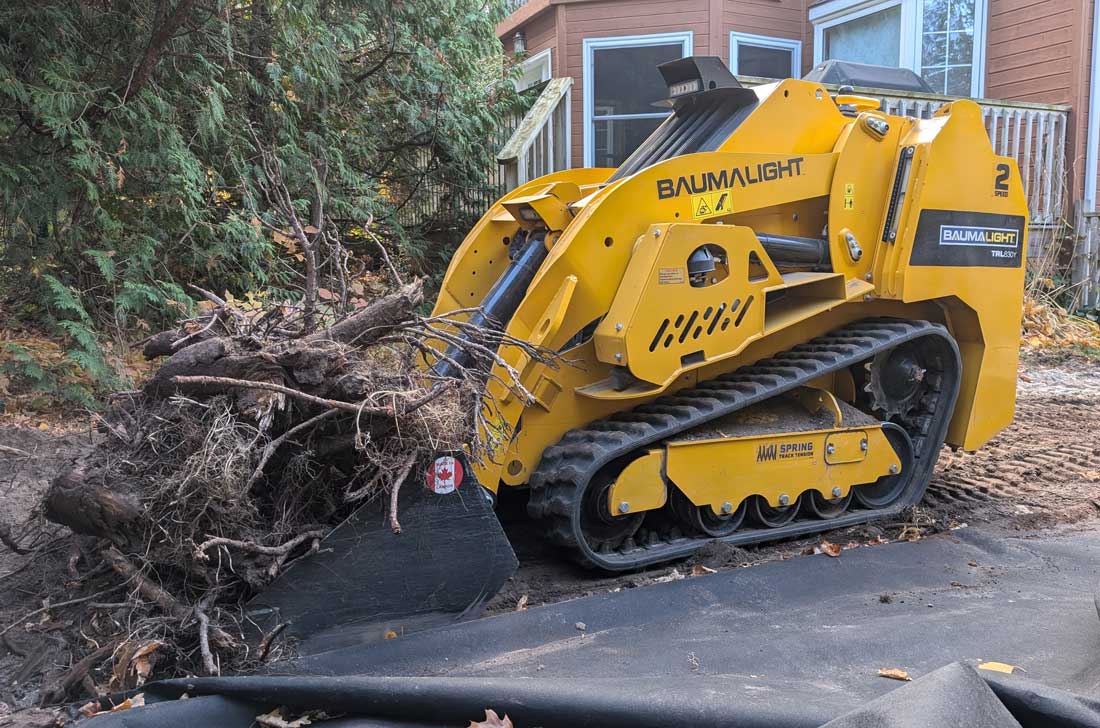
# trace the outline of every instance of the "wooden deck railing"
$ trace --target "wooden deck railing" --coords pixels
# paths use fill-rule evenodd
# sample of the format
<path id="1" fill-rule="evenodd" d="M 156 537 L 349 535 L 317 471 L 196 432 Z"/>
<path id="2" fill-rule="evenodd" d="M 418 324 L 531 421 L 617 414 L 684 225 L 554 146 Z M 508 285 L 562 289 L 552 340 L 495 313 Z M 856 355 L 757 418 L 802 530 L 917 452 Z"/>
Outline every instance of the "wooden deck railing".
<path id="1" fill-rule="evenodd" d="M 570 145 L 570 99 L 573 80 L 569 78 L 556 78 L 549 80 L 539 96 L 500 151 L 498 157 L 506 189 L 512 189 L 540 176 L 569 167 Z"/>
<path id="2" fill-rule="evenodd" d="M 1031 227 L 1050 228 L 1065 222 L 1068 215 L 1066 179 L 1066 140 L 1069 106 L 982 99 L 975 99 L 981 108 L 991 142 L 997 154 L 1013 157 L 1017 160 L 1028 199 Z M 929 119 L 939 107 L 961 97 L 866 88 L 855 88 L 854 93 L 881 98 L 886 113 Z M 772 82 L 767 79 L 740 77 L 741 82 L 749 86 Z M 830 90 L 835 91 L 835 87 L 826 85 Z"/>

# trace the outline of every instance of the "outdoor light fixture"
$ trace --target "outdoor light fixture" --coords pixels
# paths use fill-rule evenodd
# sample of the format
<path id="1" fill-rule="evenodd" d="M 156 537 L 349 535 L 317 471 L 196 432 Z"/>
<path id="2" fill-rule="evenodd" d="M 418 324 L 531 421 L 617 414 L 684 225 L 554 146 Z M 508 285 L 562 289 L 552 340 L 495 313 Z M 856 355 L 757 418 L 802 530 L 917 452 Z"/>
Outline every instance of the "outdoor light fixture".
<path id="1" fill-rule="evenodd" d="M 517 30 L 513 37 L 514 52 L 517 54 L 521 54 L 526 52 L 526 40 L 525 35 L 522 30 Z"/>

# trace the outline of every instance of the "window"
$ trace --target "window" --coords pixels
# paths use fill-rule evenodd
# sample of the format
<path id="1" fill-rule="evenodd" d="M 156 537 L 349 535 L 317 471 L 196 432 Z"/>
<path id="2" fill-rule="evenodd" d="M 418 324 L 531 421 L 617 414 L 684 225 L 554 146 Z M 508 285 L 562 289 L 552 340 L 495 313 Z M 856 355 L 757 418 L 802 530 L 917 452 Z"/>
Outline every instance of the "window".
<path id="1" fill-rule="evenodd" d="M 840 59 L 862 63 L 893 66 L 898 64 L 900 52 L 901 8 L 899 4 L 854 19 L 831 26 L 824 31 L 824 59 Z"/>
<path id="2" fill-rule="evenodd" d="M 936 93 L 980 97 L 984 90 L 985 22 L 987 0 L 828 0 L 810 9 L 810 18 L 815 30 L 815 64 L 827 59 L 836 59 L 909 68 L 920 74 Z"/>
<path id="3" fill-rule="evenodd" d="M 583 87 L 584 103 L 584 161 L 586 166 L 618 167 L 652 132 L 670 112 L 652 105 L 667 98 L 667 89 L 657 68 L 659 64 L 690 55 L 692 50 L 692 36 L 690 32 L 592 39 L 584 39 Z"/>
<path id="4" fill-rule="evenodd" d="M 969 95 L 974 64 L 974 37 L 976 0 L 924 0 L 923 5 L 921 60 L 922 75 L 935 92 L 952 95 Z"/>
<path id="5" fill-rule="evenodd" d="M 800 76 L 802 46 L 801 41 L 732 32 L 730 36 L 730 60 L 729 67 L 734 74 L 779 79 Z"/>

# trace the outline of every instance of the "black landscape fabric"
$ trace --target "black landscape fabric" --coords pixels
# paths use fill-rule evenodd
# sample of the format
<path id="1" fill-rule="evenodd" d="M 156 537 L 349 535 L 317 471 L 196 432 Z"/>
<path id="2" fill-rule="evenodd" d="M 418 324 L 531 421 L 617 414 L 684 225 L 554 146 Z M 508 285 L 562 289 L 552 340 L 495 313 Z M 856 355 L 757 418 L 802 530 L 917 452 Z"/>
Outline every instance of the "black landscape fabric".
<path id="1" fill-rule="evenodd" d="M 741 726 L 853 728 L 927 726 L 1100 726 L 1100 629 L 1095 594 L 1100 564 L 1100 526 L 1089 526 L 1029 535 L 995 535 L 969 527 L 919 541 L 845 550 L 838 559 L 818 555 L 631 589 L 419 632 L 397 639 L 310 655 L 261 675 L 164 681 L 144 687 L 149 706 L 91 719 L 95 727 L 249 726 L 257 714 L 283 705 L 295 712 L 318 708 L 342 717 L 325 726 L 464 726 L 490 708 L 510 716 L 515 726 Z M 879 677 L 879 668 L 904 669 L 914 678 L 908 683 Z M 976 667 L 985 660 L 1023 667 L 1011 675 Z"/>

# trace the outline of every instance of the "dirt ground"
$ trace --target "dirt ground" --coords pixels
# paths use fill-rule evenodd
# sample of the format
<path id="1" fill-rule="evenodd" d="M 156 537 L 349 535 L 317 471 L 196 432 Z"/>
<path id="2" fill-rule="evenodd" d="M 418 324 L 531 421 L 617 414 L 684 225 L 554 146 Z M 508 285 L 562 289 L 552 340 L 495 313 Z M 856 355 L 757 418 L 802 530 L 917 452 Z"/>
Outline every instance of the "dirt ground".
<path id="1" fill-rule="evenodd" d="M 824 538 L 845 548 L 867 548 L 885 540 L 922 537 L 945 529 L 968 527 L 1028 530 L 1100 517 L 1100 414 L 1100 364 L 1077 360 L 1028 357 L 1020 368 L 1018 408 L 1015 423 L 978 453 L 944 451 L 924 502 L 908 523 L 879 523 L 827 533 Z M 36 545 L 34 553 L 22 556 L 0 545 L 0 631 L 0 684 L 0 726 L 9 725 L 10 711 L 36 705 L 42 689 L 70 667 L 75 646 L 86 652 L 88 645 L 70 644 L 73 624 L 55 620 L 49 612 L 26 616 L 44 605 L 40 598 L 48 586 L 89 570 L 82 562 L 71 573 L 68 566 L 73 540 L 59 527 L 32 545 L 20 526 L 31 517 L 50 479 L 91 438 L 90 427 L 77 423 L 40 430 L 36 421 L 0 419 L 0 527 L 6 526 L 21 546 Z M 821 538 L 796 540 L 742 549 L 715 544 L 689 562 L 618 576 L 603 576 L 574 566 L 540 541 L 521 515 L 522 504 L 502 502 L 503 520 L 521 561 L 520 571 L 490 604 L 490 612 L 509 611 L 522 602 L 530 606 L 689 576 L 697 564 L 714 569 L 739 568 L 797 556 L 820 544 Z"/>

